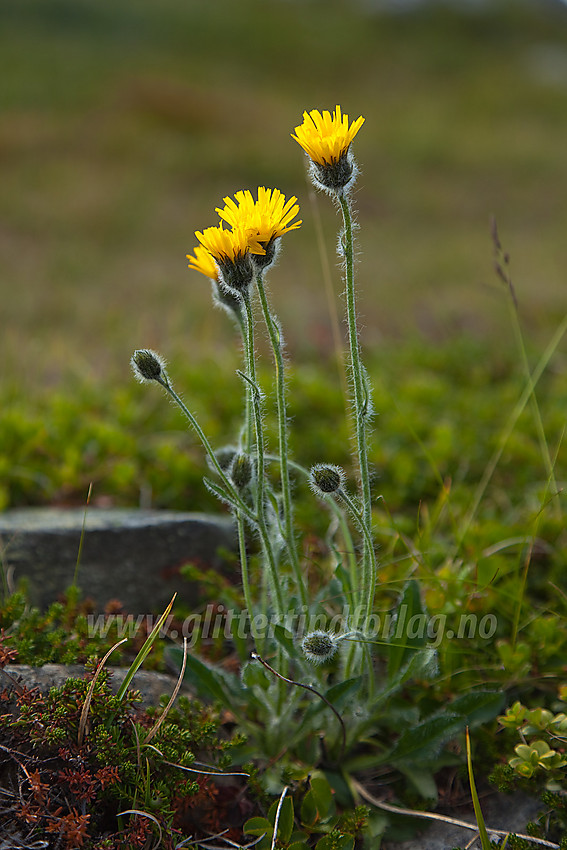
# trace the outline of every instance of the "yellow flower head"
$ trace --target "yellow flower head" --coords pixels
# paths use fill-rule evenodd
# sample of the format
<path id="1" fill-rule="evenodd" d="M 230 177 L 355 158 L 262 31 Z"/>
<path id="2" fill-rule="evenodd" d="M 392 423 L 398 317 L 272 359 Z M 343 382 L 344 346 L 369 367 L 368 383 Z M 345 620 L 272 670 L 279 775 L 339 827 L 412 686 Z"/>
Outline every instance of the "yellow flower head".
<path id="1" fill-rule="evenodd" d="M 255 202 L 250 190 L 240 191 L 235 194 L 235 200 L 228 197 L 224 198 L 225 208 L 215 210 L 222 219 L 234 228 L 242 227 L 251 230 L 258 242 L 264 245 L 292 230 L 299 228 L 301 224 L 301 220 L 291 223 L 299 211 L 296 197 L 292 197 L 286 202 L 285 196 L 277 189 L 267 189 L 263 187 L 258 187 L 258 200 Z"/>
<path id="2" fill-rule="evenodd" d="M 189 267 L 202 273 L 214 281 L 218 281 L 218 268 L 211 253 L 202 245 L 197 245 L 194 250 L 194 256 L 190 254 L 186 255 L 189 262 Z"/>
<path id="3" fill-rule="evenodd" d="M 241 226 L 235 227 L 231 230 L 225 230 L 222 225 L 207 228 L 202 232 L 196 232 L 195 234 L 200 243 L 218 263 L 235 262 L 242 258 L 249 251 L 255 254 L 265 254 L 264 249 L 253 235 L 250 228 L 245 228 Z"/>
<path id="4" fill-rule="evenodd" d="M 202 232 L 194 233 L 204 249 L 218 265 L 217 282 L 224 291 L 239 297 L 248 290 L 253 278 L 254 271 L 250 257 L 250 253 L 264 255 L 265 251 L 251 229 L 242 226 L 236 227 L 231 230 L 226 230 L 221 226 L 207 228 Z"/>
<path id="5" fill-rule="evenodd" d="M 363 123 L 365 119 L 361 116 L 349 126 L 348 114 L 341 115 L 341 107 L 337 105 L 333 114 L 326 110 L 321 114 L 318 109 L 303 113 L 303 123 L 295 128 L 295 134 L 291 135 L 303 148 L 315 164 L 322 166 L 336 164 L 348 151 L 350 145 Z"/>

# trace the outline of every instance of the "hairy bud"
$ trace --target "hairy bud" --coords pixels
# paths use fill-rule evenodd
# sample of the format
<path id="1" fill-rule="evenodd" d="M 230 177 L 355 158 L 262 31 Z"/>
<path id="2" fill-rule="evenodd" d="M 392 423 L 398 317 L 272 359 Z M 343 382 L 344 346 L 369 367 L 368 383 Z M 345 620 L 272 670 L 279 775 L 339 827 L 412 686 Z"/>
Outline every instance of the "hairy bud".
<path id="1" fill-rule="evenodd" d="M 336 653 L 339 642 L 335 634 L 321 630 L 315 630 L 305 635 L 302 641 L 301 648 L 307 660 L 316 665 L 329 661 Z"/>
<path id="2" fill-rule="evenodd" d="M 345 472 L 341 467 L 330 464 L 317 464 L 310 469 L 310 485 L 313 491 L 316 495 L 324 497 L 328 495 L 337 494 L 341 491 L 344 486 L 346 478 Z"/>
<path id="3" fill-rule="evenodd" d="M 130 361 L 136 378 L 141 382 L 157 381 L 164 378 L 165 361 L 159 354 L 149 349 L 142 349 L 134 352 Z"/>

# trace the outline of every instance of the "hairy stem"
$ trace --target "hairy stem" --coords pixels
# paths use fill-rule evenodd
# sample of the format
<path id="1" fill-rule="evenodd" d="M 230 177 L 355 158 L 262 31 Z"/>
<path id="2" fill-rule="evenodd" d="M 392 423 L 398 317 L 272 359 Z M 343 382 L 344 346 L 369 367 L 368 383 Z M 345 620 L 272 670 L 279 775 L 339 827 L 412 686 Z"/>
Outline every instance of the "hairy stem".
<path id="1" fill-rule="evenodd" d="M 187 407 L 181 397 L 176 393 L 167 376 L 163 376 L 156 379 L 176 403 L 186 417 L 199 438 L 209 458 L 213 467 L 221 480 L 234 507 L 242 512 L 252 525 L 257 526 L 257 519 L 255 515 L 241 498 L 234 486 L 221 467 L 213 450 L 206 436 L 197 421 L 195 417 Z"/>
<path id="2" fill-rule="evenodd" d="M 264 437 L 260 404 L 260 394 L 256 381 L 254 336 L 253 331 L 253 318 L 250 300 L 247 294 L 243 297 L 247 325 L 246 340 L 247 382 L 251 385 L 252 395 L 252 405 L 255 425 L 256 447 L 256 514 L 264 555 L 267 563 L 273 597 L 277 615 L 283 618 L 284 608 L 281 586 L 277 572 L 276 561 L 266 518 Z"/>
<path id="3" fill-rule="evenodd" d="M 370 477 L 369 471 L 367 437 L 367 422 L 370 411 L 369 389 L 366 382 L 360 356 L 358 331 L 356 315 L 356 298 L 354 280 L 354 252 L 352 226 L 352 216 L 349 201 L 342 192 L 339 199 L 343 216 L 344 230 L 342 238 L 345 263 L 345 289 L 347 309 L 347 319 L 354 407 L 355 425 L 360 491 L 360 498 L 362 509 L 363 526 L 370 534 L 364 534 L 362 585 L 359 589 L 367 595 L 369 611 L 373 606 L 375 586 L 369 583 L 372 578 L 371 560 L 373 547 L 370 532 L 372 524 Z"/>
<path id="4" fill-rule="evenodd" d="M 257 272 L 256 281 L 262 310 L 269 336 L 274 358 L 276 378 L 276 396 L 277 404 L 280 470 L 283 505 L 285 540 L 288 553 L 302 604 L 308 606 L 308 595 L 300 568 L 295 537 L 288 456 L 288 438 L 284 362 L 282 350 L 281 332 L 276 320 L 271 313 L 268 302 L 261 272 Z"/>

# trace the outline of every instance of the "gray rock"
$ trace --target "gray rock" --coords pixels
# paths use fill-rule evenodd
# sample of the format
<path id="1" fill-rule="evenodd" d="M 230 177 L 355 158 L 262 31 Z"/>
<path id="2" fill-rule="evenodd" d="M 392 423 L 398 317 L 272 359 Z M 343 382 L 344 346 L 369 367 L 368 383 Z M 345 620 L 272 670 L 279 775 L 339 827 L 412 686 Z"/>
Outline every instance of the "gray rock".
<path id="1" fill-rule="evenodd" d="M 236 537 L 233 522 L 229 517 L 194 513 L 129 509 L 106 509 L 88 508 L 86 515 L 85 532 L 77 582 L 84 595 L 93 599 L 97 611 L 102 611 L 109 600 L 118 598 L 128 613 L 141 614 L 162 611 L 176 591 L 180 600 L 193 607 L 198 597 L 198 590 L 180 577 L 179 568 L 190 561 L 218 570 L 224 566 L 223 551 L 236 551 Z M 27 508 L 9 510 L 0 514 L 0 556 L 9 581 L 13 584 L 24 578 L 28 581 L 30 603 L 45 609 L 73 582 L 85 513 L 84 509 Z"/>
<path id="2" fill-rule="evenodd" d="M 61 688 L 69 678 L 82 678 L 85 674 L 85 667 L 81 665 L 46 664 L 42 667 L 34 667 L 27 665 L 6 665 L 4 669 L 6 673 L 20 684 L 30 690 L 35 688 L 44 693 L 53 687 Z M 140 669 L 136 673 L 130 686 L 130 690 L 139 690 L 142 700 L 140 707 L 145 708 L 158 705 L 162 695 L 171 696 L 177 681 L 175 677 L 153 671 L 147 671 Z M 130 668 L 123 668 L 107 667 L 112 674 L 109 683 L 111 690 L 116 694 L 127 674 Z M 5 688 L 11 689 L 11 681 L 0 672 L 0 692 Z"/>
<path id="3" fill-rule="evenodd" d="M 526 824 L 535 817 L 541 809 L 541 803 L 534 798 L 519 794 L 508 795 L 494 792 L 481 800 L 481 806 L 485 823 L 490 836 L 490 830 L 502 830 L 521 834 L 526 832 Z M 466 847 L 475 835 L 475 831 L 440 821 L 421 819 L 416 817 L 416 821 L 420 822 L 420 836 L 414 839 L 402 842 L 385 842 L 382 846 L 384 850 L 450 850 L 455 847 Z M 457 820 L 469 822 L 473 826 L 477 825 L 470 805 L 469 811 L 452 811 L 449 816 Z M 495 834 L 491 834 L 494 839 L 499 837 Z M 479 841 L 473 845 L 480 847 Z"/>

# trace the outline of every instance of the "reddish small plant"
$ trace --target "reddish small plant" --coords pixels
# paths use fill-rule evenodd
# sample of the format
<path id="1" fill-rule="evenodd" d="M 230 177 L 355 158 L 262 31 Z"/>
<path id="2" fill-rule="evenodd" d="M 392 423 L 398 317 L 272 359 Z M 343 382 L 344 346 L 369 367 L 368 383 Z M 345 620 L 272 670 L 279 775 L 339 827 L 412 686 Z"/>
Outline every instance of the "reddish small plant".
<path id="1" fill-rule="evenodd" d="M 193 761 L 192 751 L 220 768 L 226 765 L 231 742 L 219 740 L 216 717 L 210 708 L 204 709 L 182 697 L 161 724 L 151 746 L 144 746 L 147 729 L 153 727 L 163 708 L 148 713 L 135 707 L 139 696 L 129 691 L 121 701 L 109 690 L 106 671 L 94 683 L 91 673 L 82 679 L 73 679 L 45 694 L 21 688 L 22 693 L 3 691 L 3 702 L 10 711 L 0 716 L 0 781 L 14 801 L 10 809 L 10 828 L 27 838 L 56 837 L 54 846 L 61 850 L 119 850 L 124 847 L 143 848 L 160 836 L 160 847 L 169 850 L 185 838 L 183 818 L 187 804 L 193 797 L 191 835 L 222 831 L 228 825 L 222 821 L 229 809 L 223 802 L 227 793 L 232 801 L 233 792 L 214 785 L 211 778 L 181 770 Z M 86 733 L 79 744 L 78 733 L 84 701 L 89 690 L 92 696 Z M 122 824 L 118 819 L 119 812 L 125 812 Z"/>

